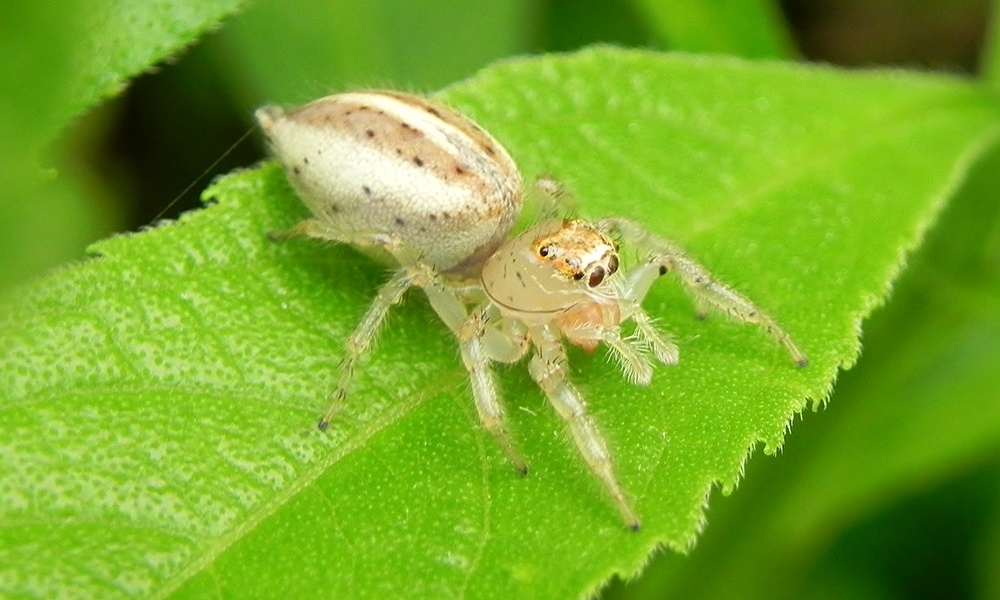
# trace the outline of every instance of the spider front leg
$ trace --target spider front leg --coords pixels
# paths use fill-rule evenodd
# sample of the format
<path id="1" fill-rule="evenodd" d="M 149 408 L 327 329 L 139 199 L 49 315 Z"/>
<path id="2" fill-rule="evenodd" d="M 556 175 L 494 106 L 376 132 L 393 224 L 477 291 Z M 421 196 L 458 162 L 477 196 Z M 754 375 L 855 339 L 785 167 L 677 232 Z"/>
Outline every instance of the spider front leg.
<path id="1" fill-rule="evenodd" d="M 558 333 L 549 326 L 532 328 L 532 338 L 537 348 L 537 354 L 530 360 L 529 370 L 532 377 L 544 392 L 552 405 L 569 426 L 575 443 L 591 469 L 601 480 L 613 498 L 627 526 L 634 531 L 640 528 L 639 520 L 621 488 L 613 471 L 609 452 L 596 424 L 586 411 L 586 403 L 576 387 L 569 381 L 567 371 L 567 358 Z"/>
<path id="2" fill-rule="evenodd" d="M 679 350 L 670 337 L 656 327 L 652 319 L 637 303 L 631 313 L 631 317 L 636 326 L 637 332 L 641 338 L 647 342 L 657 358 L 663 365 L 676 365 L 679 361 Z"/>
<path id="3" fill-rule="evenodd" d="M 532 188 L 532 194 L 534 213 L 533 223 L 549 219 L 562 218 L 577 213 L 577 206 L 575 198 L 561 183 L 549 174 L 540 174 L 534 181 Z"/>
<path id="4" fill-rule="evenodd" d="M 598 222 L 598 227 L 607 231 L 618 231 L 632 244 L 652 250 L 653 255 L 630 272 L 625 279 L 623 297 L 638 306 L 647 294 L 653 282 L 660 276 L 672 270 L 692 294 L 700 316 L 704 316 L 707 308 L 714 307 L 742 322 L 756 324 L 787 349 L 795 363 L 801 367 L 808 364 L 808 359 L 776 321 L 762 311 L 750 300 L 735 290 L 714 278 L 709 271 L 688 256 L 679 247 L 648 231 L 639 224 L 624 218 L 606 218 Z M 641 308 L 637 308 L 637 315 L 641 313 Z"/>

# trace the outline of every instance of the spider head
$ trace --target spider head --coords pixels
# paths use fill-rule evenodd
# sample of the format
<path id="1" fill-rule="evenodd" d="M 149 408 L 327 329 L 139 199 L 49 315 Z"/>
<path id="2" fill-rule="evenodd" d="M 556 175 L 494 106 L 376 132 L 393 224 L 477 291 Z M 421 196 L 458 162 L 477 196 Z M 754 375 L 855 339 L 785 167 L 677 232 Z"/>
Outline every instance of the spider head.
<path id="1" fill-rule="evenodd" d="M 541 236 L 535 240 L 532 249 L 534 257 L 542 263 L 551 265 L 557 275 L 567 280 L 580 281 L 590 288 L 598 287 L 617 271 L 619 266 L 618 245 L 609 237 L 585 221 L 579 220 L 565 220 L 559 229 Z"/>

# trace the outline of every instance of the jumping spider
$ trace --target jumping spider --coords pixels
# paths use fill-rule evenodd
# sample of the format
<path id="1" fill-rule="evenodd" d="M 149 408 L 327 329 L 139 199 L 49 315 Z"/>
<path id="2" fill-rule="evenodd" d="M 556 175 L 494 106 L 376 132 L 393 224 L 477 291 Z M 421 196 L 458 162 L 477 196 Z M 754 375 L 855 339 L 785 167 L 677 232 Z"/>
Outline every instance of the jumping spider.
<path id="1" fill-rule="evenodd" d="M 272 236 L 279 239 L 300 235 L 384 251 L 400 266 L 382 287 L 346 344 L 341 376 L 329 409 L 318 422 L 325 429 L 344 400 L 359 359 L 370 349 L 387 313 L 411 286 L 420 287 L 441 319 L 457 338 L 482 425 L 491 432 L 518 472 L 527 473 L 527 466 L 511 438 L 491 367 L 493 362 L 514 363 L 530 353 L 529 373 L 567 424 L 580 452 L 609 491 L 628 528 L 639 529 L 639 519 L 614 475 L 610 453 L 579 391 L 570 380 L 563 339 L 590 350 L 605 342 L 630 382 L 646 386 L 652 378 L 651 356 L 665 365 L 678 362 L 677 348 L 640 306 L 656 278 L 673 271 L 693 295 L 699 312 L 714 307 L 744 322 L 757 324 L 787 349 L 795 363 L 803 367 L 808 360 L 782 328 L 744 296 L 719 281 L 677 247 L 629 219 L 612 217 L 595 220 L 545 220 L 514 237 L 508 236 L 522 205 L 522 178 L 512 158 L 496 140 L 468 118 L 429 100 L 399 92 L 369 91 L 328 96 L 287 114 L 278 107 L 259 108 L 256 117 L 292 183 L 315 217 Z M 620 272 L 618 240 L 649 253 L 636 267 Z M 632 320 L 636 335 L 623 337 L 620 324 Z"/>

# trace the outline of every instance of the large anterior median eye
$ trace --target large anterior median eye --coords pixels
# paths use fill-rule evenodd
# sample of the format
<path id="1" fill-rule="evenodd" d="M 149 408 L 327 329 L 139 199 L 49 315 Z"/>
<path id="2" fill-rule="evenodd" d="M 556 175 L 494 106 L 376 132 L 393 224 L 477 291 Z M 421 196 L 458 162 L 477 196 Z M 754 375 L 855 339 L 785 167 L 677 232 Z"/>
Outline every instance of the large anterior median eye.
<path id="1" fill-rule="evenodd" d="M 601 266 L 597 266 L 591 273 L 587 284 L 591 287 L 596 287 L 601 284 L 604 280 L 606 275 L 605 269 Z"/>

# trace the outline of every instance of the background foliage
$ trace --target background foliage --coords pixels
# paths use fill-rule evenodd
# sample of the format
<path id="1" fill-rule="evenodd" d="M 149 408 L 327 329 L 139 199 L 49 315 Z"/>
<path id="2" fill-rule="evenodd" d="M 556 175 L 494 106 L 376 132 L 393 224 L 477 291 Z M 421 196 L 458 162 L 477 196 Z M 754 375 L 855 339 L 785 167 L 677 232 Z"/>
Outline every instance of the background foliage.
<path id="1" fill-rule="evenodd" d="M 373 84 L 430 90 L 460 79 L 497 57 L 604 41 L 761 57 L 782 57 L 804 50 L 808 56 L 866 64 L 882 61 L 960 69 L 979 46 L 984 7 L 974 2 L 924 2 L 918 12 L 908 3 L 823 3 L 820 8 L 784 7 L 799 28 L 788 34 L 777 6 L 755 2 L 695 2 L 575 3 L 491 2 L 472 12 L 446 0 L 421 4 L 389 2 L 333 3 L 326 9 L 265 0 L 254 4 L 178 58 L 139 78 L 125 94 L 87 111 L 161 56 L 168 57 L 241 7 L 239 3 L 150 3 L 147 16 L 128 13 L 128 3 L 109 3 L 101 11 L 82 0 L 51 8 L 11 3 L 0 9 L 3 78 L 0 117 L 11 132 L 0 151 L 3 200 L 0 204 L 0 238 L 6 255 L 2 272 L 7 283 L 24 279 L 30 272 L 81 256 L 84 244 L 109 232 L 143 225 L 249 127 L 246 117 L 261 102 L 300 102 L 334 89 Z M 637 582 L 612 587 L 611 596 L 764 597 L 787 595 L 874 597 L 1000 597 L 1000 517 L 996 455 L 1000 440 L 997 270 L 1000 262 L 996 175 L 1000 159 L 993 153 L 980 160 L 896 288 L 893 301 L 865 326 L 865 353 L 857 368 L 843 375 L 829 407 L 798 422 L 779 459 L 752 459 L 738 494 L 712 499 L 708 530 L 690 556 L 662 554 Z M 840 56 L 831 52 L 838 27 L 865 32 L 858 14 L 877 20 L 872 34 Z M 894 23 L 900 11 L 949 35 L 938 45 L 926 30 L 914 35 Z M 261 157 L 260 144 L 243 143 L 220 168 L 250 164 Z M 991 83 L 997 81 L 996 34 L 991 35 L 982 69 Z M 80 38 L 130 50 L 103 63 L 86 61 L 107 56 L 99 47 L 78 48 Z M 58 165 L 60 177 L 38 171 L 39 155 L 43 166 Z M 264 44 L 276 30 L 282 38 Z M 195 205 L 194 193 L 180 205 Z"/>

